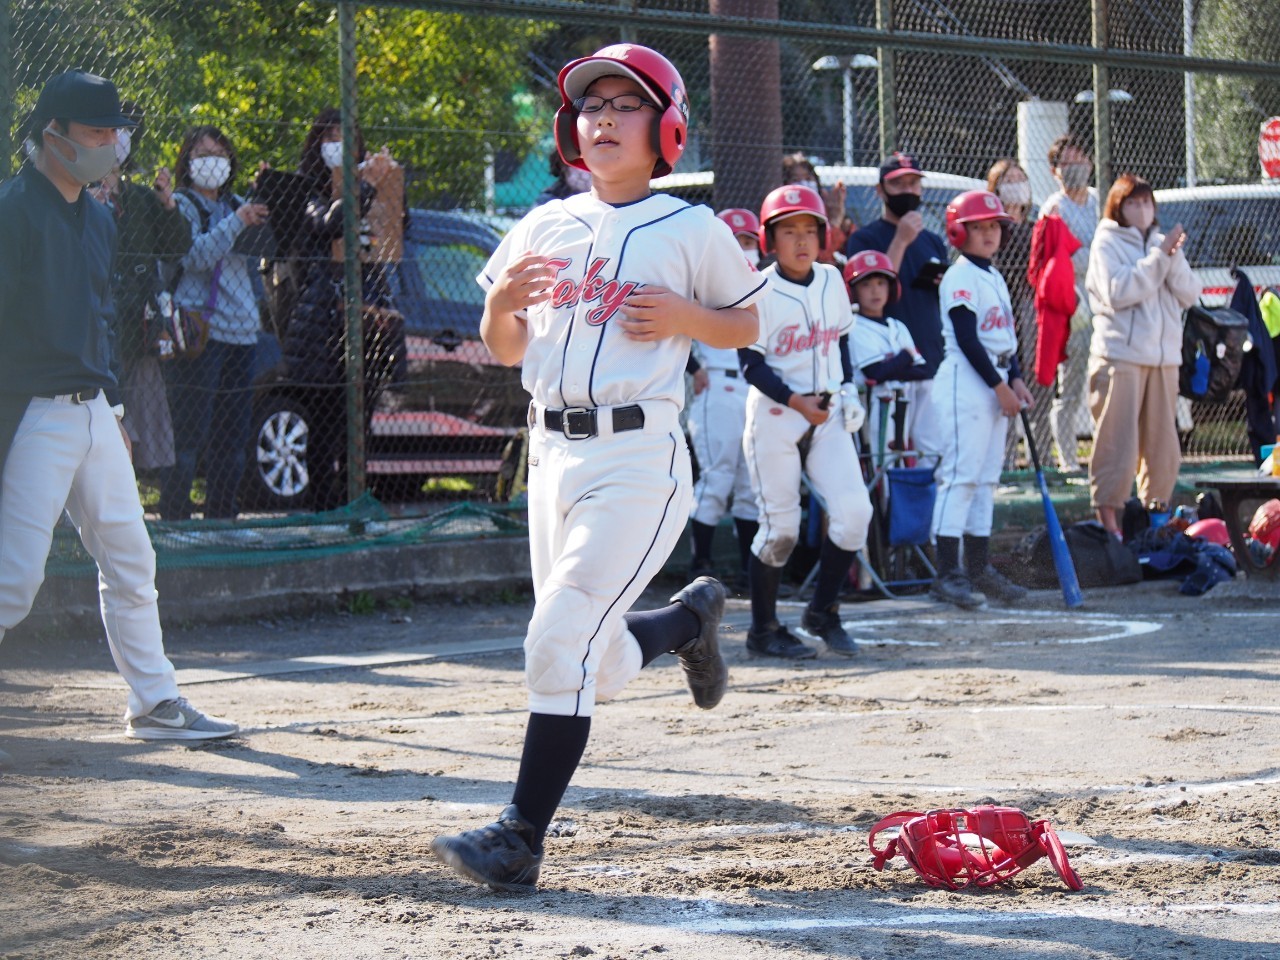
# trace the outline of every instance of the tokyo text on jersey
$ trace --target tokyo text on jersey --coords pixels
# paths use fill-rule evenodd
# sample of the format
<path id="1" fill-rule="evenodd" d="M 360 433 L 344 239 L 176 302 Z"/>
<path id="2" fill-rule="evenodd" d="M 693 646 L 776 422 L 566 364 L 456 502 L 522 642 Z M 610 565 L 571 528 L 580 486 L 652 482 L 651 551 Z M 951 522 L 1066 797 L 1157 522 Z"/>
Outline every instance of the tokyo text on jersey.
<path id="1" fill-rule="evenodd" d="M 977 333 L 980 342 L 1003 377 L 1007 379 L 1009 360 L 1016 351 L 1017 343 L 1013 316 L 1010 307 L 1010 297 L 1004 279 L 996 269 L 983 269 L 962 255 L 944 275 L 940 288 L 946 358 L 964 360 L 956 340 L 950 309 L 956 306 L 966 307 L 977 316 Z"/>

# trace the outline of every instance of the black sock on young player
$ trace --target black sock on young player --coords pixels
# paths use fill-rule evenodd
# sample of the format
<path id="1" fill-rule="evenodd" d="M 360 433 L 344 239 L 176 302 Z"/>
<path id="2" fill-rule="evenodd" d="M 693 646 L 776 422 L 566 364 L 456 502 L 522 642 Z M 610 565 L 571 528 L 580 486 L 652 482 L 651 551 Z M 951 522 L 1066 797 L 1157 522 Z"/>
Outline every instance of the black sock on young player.
<path id="1" fill-rule="evenodd" d="M 691 567 L 695 570 L 711 569 L 713 560 L 712 545 L 716 527 L 693 520 L 691 524 L 692 555 Z"/>
<path id="2" fill-rule="evenodd" d="M 540 851 L 546 830 L 580 761 L 589 737 L 591 718 L 530 713 L 528 720 L 521 761 L 512 800 L 525 820 L 534 826 L 536 832 L 535 853 Z"/>
<path id="3" fill-rule="evenodd" d="M 759 523 L 754 520 L 748 520 L 734 517 L 734 522 L 740 556 L 741 570 L 745 573 L 750 570 L 751 550 L 751 545 L 758 531 Z"/>
<path id="4" fill-rule="evenodd" d="M 829 538 L 824 538 L 821 548 L 819 567 L 813 595 L 809 606 L 812 611 L 825 611 L 837 604 L 840 590 L 847 580 L 855 556 L 854 552 L 839 548 Z"/>
<path id="5" fill-rule="evenodd" d="M 698 636 L 701 630 L 701 621 L 688 607 L 680 603 L 674 603 L 666 607 L 655 610 L 630 612 L 624 616 L 624 622 L 639 644 L 645 667 L 663 654 L 672 652 Z"/>
<path id="6" fill-rule="evenodd" d="M 939 578 L 943 577 L 957 569 L 959 565 L 959 555 L 960 541 L 958 537 L 937 536 L 936 541 L 936 570 Z"/>
<path id="7" fill-rule="evenodd" d="M 784 568 L 768 566 L 753 554 L 748 567 L 749 572 L 752 625 L 754 629 L 762 629 L 777 620 L 776 604 L 780 582 Z"/>
<path id="8" fill-rule="evenodd" d="M 964 547 L 964 561 L 966 570 L 971 578 L 980 576 L 985 570 L 989 562 L 989 550 L 990 538 L 970 535 L 966 534 L 963 539 Z"/>

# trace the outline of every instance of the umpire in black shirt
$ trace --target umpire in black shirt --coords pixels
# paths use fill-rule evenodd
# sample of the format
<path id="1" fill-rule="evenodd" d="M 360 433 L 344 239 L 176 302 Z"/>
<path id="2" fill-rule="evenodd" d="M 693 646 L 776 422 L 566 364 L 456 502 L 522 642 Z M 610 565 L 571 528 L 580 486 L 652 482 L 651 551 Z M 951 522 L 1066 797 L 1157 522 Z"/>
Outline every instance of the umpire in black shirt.
<path id="1" fill-rule="evenodd" d="M 83 189 L 112 170 L 118 129 L 134 125 L 122 112 L 115 86 L 106 79 L 80 71 L 70 71 L 49 79 L 28 122 L 29 163 L 0 189 L 0 391 L 0 638 L 28 614 L 40 585 L 55 526 L 65 509 L 98 566 L 102 616 L 114 662 L 129 687 L 125 734 L 140 739 L 208 739 L 235 734 L 237 725 L 200 712 L 179 695 L 173 667 L 164 653 L 155 586 L 155 557 L 144 522 L 113 370 L 111 281 L 116 247 L 116 227 L 108 210 Z"/>

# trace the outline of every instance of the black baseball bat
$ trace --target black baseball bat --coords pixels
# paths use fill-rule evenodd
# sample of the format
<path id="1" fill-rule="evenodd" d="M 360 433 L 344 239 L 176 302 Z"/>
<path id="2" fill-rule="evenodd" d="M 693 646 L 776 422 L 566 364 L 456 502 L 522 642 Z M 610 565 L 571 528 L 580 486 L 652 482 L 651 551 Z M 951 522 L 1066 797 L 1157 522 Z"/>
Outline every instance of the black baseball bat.
<path id="1" fill-rule="evenodd" d="M 1072 557 L 1050 497 L 1033 436 L 1032 429 L 1024 409 L 1021 416 L 1043 506 L 1052 556 L 1066 606 L 1071 609 L 1082 605 L 1083 599 Z"/>

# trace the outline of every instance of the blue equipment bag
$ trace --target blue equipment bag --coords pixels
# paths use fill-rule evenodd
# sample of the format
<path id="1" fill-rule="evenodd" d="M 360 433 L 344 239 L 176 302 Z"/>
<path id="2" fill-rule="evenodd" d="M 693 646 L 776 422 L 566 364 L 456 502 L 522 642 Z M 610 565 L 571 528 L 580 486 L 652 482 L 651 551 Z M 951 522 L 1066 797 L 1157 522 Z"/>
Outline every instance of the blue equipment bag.
<path id="1" fill-rule="evenodd" d="M 886 472 L 889 485 L 889 542 L 890 546 L 921 545 L 929 543 L 936 493 L 933 468 L 929 467 L 889 468 Z"/>

